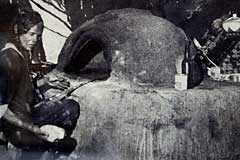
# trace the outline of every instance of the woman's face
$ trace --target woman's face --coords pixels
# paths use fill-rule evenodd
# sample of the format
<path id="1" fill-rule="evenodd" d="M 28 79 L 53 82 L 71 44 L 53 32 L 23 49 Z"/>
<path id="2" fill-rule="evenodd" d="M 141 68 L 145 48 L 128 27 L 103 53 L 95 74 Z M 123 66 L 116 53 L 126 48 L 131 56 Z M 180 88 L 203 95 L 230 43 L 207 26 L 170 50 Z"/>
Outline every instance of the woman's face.
<path id="1" fill-rule="evenodd" d="M 33 50 L 34 47 L 38 41 L 41 37 L 43 29 L 42 23 L 39 23 L 35 25 L 28 30 L 27 33 L 25 33 L 21 35 L 20 34 L 19 40 L 20 38 L 20 42 L 23 48 L 29 51 Z"/>

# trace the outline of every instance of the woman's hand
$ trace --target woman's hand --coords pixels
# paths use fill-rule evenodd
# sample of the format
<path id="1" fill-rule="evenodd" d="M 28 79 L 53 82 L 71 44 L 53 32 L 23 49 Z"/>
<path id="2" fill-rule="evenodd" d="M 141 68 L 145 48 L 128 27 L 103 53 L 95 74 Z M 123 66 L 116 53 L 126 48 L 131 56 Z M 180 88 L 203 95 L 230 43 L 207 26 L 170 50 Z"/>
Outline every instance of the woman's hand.
<path id="1" fill-rule="evenodd" d="M 41 131 L 46 131 L 48 134 L 47 141 L 52 142 L 56 141 L 57 140 L 63 139 L 65 136 L 65 131 L 64 129 L 57 126 L 51 125 L 45 125 L 40 127 Z"/>
<path id="2" fill-rule="evenodd" d="M 49 134 L 45 131 L 41 129 L 37 126 L 32 126 L 32 130 L 34 133 L 36 135 L 40 138 L 46 140 L 47 140 L 47 139 L 49 136 Z"/>

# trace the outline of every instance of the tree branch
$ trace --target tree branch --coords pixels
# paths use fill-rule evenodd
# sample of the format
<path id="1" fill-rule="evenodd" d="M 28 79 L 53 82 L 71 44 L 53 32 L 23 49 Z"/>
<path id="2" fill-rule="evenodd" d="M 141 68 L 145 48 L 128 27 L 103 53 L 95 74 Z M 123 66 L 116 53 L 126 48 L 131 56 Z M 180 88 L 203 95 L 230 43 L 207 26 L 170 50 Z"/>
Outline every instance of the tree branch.
<path id="1" fill-rule="evenodd" d="M 51 15 L 57 19 L 61 22 L 70 30 L 72 30 L 71 26 L 70 26 L 63 20 L 59 17 L 57 16 L 53 13 L 49 11 L 39 4 L 33 0 L 30 1 L 35 4 L 37 7 Z"/>
<path id="2" fill-rule="evenodd" d="M 67 13 L 63 10 L 59 8 L 51 2 L 44 0 L 42 0 L 43 2 L 51 6 L 60 12 L 65 14 Z"/>
<path id="3" fill-rule="evenodd" d="M 44 28 L 62 37 L 67 38 L 68 38 L 68 37 L 58 32 L 57 32 L 50 28 L 46 26 L 44 26 Z"/>
<path id="4" fill-rule="evenodd" d="M 62 8 L 64 7 L 65 9 L 64 4 L 62 1 L 63 0 L 54 0 L 59 6 L 61 8 Z"/>

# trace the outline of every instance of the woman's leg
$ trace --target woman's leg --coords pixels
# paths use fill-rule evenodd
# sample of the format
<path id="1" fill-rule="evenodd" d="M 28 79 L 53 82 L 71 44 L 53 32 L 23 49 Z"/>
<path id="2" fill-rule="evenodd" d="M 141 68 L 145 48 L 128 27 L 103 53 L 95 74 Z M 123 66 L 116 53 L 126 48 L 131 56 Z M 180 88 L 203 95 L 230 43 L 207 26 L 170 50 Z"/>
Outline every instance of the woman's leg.
<path id="1" fill-rule="evenodd" d="M 63 128 L 68 132 L 72 132 L 72 131 L 75 127 L 80 114 L 80 108 L 79 104 L 75 101 L 71 99 L 65 99 L 61 101 L 50 101 L 45 104 L 42 105 L 37 108 L 33 109 L 33 120 L 34 124 L 41 126 L 46 125 L 55 125 L 59 127 Z"/>

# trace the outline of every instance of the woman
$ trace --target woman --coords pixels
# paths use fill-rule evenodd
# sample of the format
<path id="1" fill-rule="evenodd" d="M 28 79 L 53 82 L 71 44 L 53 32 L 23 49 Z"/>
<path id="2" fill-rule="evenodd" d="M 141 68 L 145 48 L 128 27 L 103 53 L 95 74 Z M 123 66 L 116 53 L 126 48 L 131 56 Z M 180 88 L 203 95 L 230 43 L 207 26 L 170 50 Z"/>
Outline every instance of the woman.
<path id="1" fill-rule="evenodd" d="M 80 113 L 80 108 L 78 103 L 70 99 L 66 99 L 62 101 L 56 101 L 41 105 L 34 109 L 34 90 L 30 73 L 30 66 L 32 61 L 32 57 L 31 53 L 37 43 L 41 38 L 44 26 L 40 15 L 36 12 L 26 12 L 26 11 L 19 14 L 14 21 L 13 32 L 11 39 L 2 50 L 0 56 L 0 105 L 8 105 L 8 109 L 6 113 L 3 117 L 3 127 L 2 129 L 8 141 L 12 143 L 15 146 L 24 149 L 39 149 L 58 148 L 73 149 L 77 143 L 74 140 L 69 138 L 71 133 L 75 126 Z M 39 128 L 45 125 L 54 125 L 62 128 L 66 131 L 67 135 L 64 139 L 57 142 L 48 142 L 48 133 L 43 129 Z"/>

